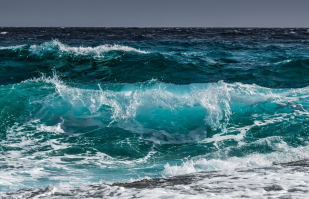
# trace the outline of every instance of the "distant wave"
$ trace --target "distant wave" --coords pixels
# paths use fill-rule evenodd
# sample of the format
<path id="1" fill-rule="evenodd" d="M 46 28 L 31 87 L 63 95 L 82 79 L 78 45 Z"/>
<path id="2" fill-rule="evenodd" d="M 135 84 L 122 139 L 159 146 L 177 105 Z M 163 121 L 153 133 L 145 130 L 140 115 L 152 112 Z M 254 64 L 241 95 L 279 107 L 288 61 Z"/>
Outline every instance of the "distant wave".
<path id="1" fill-rule="evenodd" d="M 127 46 L 117 45 L 118 44 L 111 45 L 105 44 L 107 45 L 102 45 L 95 47 L 83 47 L 81 46 L 77 47 L 73 47 L 63 44 L 58 40 L 51 40 L 53 41 L 42 43 L 44 44 L 38 45 L 31 45 L 30 47 L 30 51 L 35 54 L 39 54 L 46 51 L 57 50 L 71 54 L 82 55 L 91 55 L 100 56 L 101 54 L 102 53 L 110 51 L 122 51 L 133 52 L 142 53 L 146 53 L 148 52 L 144 51 Z"/>
<path id="2" fill-rule="evenodd" d="M 113 45 L 107 44 L 94 47 L 86 47 L 80 46 L 74 47 L 66 45 L 62 43 L 58 40 L 54 40 L 38 45 L 32 45 L 30 46 L 26 45 L 10 46 L 0 47 L 0 50 L 13 50 L 20 49 L 24 48 L 24 50 L 28 50 L 30 53 L 41 56 L 45 54 L 43 53 L 64 53 L 78 55 L 102 56 L 102 53 L 105 53 L 111 51 L 123 51 L 128 52 L 143 53 L 147 53 L 149 52 L 137 49 L 136 49 L 132 47 L 115 44 Z"/>
<path id="3" fill-rule="evenodd" d="M 261 86 L 275 88 L 294 88 L 307 86 L 309 83 L 309 74 L 308 70 L 309 62 L 308 56 L 304 53 L 292 55 L 294 53 L 285 54 L 285 51 L 281 49 L 283 44 L 264 47 L 268 49 L 278 50 L 278 56 L 273 56 L 271 51 L 260 52 L 256 54 L 250 51 L 244 53 L 243 47 L 238 50 L 220 50 L 221 47 L 228 48 L 223 44 L 218 44 L 219 49 L 209 51 L 208 48 L 186 52 L 182 52 L 182 50 L 190 47 L 177 48 L 165 50 L 153 48 L 150 52 L 129 46 L 114 44 L 115 45 L 105 44 L 94 47 L 88 46 L 69 46 L 57 40 L 52 40 L 38 45 L 29 45 L 7 46 L 0 47 L 0 55 L 5 61 L 2 62 L 2 70 L 11 73 L 2 79 L 8 83 L 16 83 L 34 76 L 34 71 L 42 72 L 48 74 L 54 69 L 58 70 L 60 75 L 64 75 L 72 80 L 76 82 L 97 82 L 108 81 L 130 83 L 143 82 L 153 78 L 157 79 L 163 82 L 178 84 L 203 83 L 217 82 L 224 79 L 227 82 L 241 82 L 247 84 L 257 84 Z M 23 76 L 15 77 L 18 73 L 20 64 L 24 65 L 24 72 Z M 247 53 L 252 53 L 250 60 L 246 59 Z M 260 58 L 265 56 L 265 60 Z M 139 46 L 135 43 L 134 47 Z"/>
<path id="4" fill-rule="evenodd" d="M 0 47 L 0 50 L 15 50 L 20 49 L 26 46 L 27 45 L 18 45 L 14 46 L 8 46 Z"/>

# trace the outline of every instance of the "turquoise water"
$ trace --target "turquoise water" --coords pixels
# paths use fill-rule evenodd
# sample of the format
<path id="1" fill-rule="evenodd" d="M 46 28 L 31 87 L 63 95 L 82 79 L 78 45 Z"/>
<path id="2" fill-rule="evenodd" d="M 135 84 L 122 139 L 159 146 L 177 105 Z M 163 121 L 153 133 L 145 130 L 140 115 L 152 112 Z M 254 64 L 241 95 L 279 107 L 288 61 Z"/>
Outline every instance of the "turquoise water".
<path id="1" fill-rule="evenodd" d="M 0 191 L 9 191 L 31 187 L 41 187 L 66 183 L 76 186 L 102 182 L 128 182 L 138 179 L 177 175 L 200 171 L 222 170 L 246 166 L 264 166 L 308 158 L 309 72 L 309 31 L 304 29 L 41 29 L 7 29 L 5 34 L 0 35 L 0 133 Z"/>

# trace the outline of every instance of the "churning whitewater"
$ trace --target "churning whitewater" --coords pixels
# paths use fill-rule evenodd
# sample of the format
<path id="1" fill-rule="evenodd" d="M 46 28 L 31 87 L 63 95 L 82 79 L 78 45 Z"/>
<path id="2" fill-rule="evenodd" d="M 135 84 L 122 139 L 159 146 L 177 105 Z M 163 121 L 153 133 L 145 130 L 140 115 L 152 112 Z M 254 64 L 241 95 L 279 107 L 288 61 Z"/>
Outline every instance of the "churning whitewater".
<path id="1" fill-rule="evenodd" d="M 241 197 L 260 198 L 274 197 L 285 198 L 305 198 L 309 188 L 308 174 L 309 142 L 309 35 L 307 29 L 214 29 L 192 28 L 28 28 L 1 28 L 0 40 L 0 198 L 7 198 L 90 198 L 159 198 L 237 198 Z"/>

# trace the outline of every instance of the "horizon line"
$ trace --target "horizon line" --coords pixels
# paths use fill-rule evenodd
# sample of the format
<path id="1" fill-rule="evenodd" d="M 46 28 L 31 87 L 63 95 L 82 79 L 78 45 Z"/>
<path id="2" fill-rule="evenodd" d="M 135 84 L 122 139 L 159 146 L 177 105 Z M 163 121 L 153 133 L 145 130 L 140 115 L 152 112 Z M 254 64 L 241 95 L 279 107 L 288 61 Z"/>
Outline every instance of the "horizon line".
<path id="1" fill-rule="evenodd" d="M 274 28 L 309 28 L 309 26 L 307 27 L 267 27 L 269 26 L 263 27 L 239 27 L 235 26 L 219 27 L 210 27 L 204 26 L 206 27 L 200 26 L 159 26 L 139 26 L 141 27 L 135 26 L 0 26 L 0 28 L 206 28 L 240 28 L 244 29 L 259 28 L 263 28 L 267 29 Z"/>

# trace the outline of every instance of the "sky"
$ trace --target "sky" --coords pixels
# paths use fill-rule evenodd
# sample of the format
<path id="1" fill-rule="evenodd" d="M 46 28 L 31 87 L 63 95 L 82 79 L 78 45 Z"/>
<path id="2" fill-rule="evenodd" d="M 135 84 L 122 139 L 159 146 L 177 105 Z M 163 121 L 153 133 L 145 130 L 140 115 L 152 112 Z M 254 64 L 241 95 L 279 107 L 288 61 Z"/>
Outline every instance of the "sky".
<path id="1" fill-rule="evenodd" d="M 70 27 L 309 27 L 309 0 L 0 0 L 0 27 L 57 27 L 61 26 Z"/>

